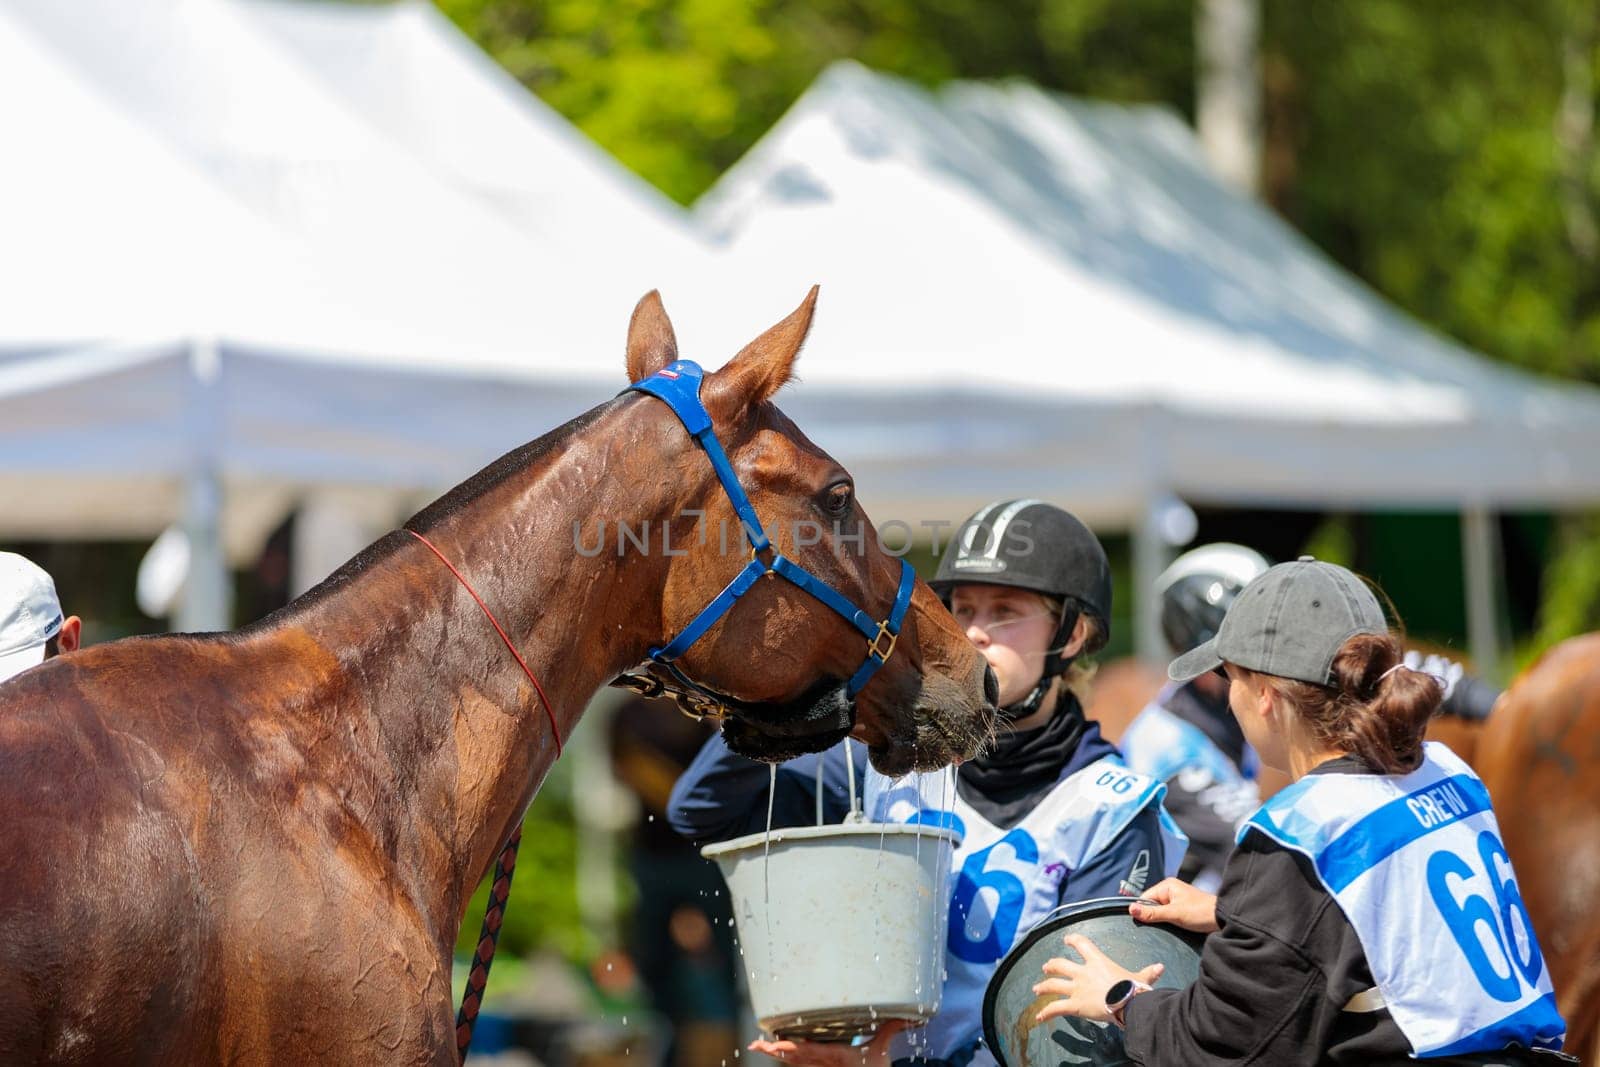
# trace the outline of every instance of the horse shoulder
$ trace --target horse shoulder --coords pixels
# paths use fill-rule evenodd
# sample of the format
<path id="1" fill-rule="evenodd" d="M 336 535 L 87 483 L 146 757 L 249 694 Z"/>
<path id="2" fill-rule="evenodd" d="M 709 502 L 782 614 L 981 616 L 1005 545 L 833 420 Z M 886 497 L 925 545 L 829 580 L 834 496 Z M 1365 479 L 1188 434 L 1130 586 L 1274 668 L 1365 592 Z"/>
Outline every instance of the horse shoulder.
<path id="1" fill-rule="evenodd" d="M 1524 901 L 1533 919 L 1569 1031 L 1568 1050 L 1584 1049 L 1586 1042 L 1600 1042 L 1600 912 L 1593 907 L 1600 890 L 1600 763 L 1600 634 L 1588 634 L 1557 645 L 1514 681 L 1484 728 L 1476 767 L 1489 789 Z"/>

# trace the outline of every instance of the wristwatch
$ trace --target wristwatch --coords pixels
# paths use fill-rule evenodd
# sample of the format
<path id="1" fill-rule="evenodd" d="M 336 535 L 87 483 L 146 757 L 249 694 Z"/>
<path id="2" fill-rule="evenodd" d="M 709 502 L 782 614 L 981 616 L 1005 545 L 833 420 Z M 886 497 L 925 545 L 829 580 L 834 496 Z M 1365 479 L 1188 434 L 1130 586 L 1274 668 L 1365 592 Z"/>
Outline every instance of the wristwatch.
<path id="1" fill-rule="evenodd" d="M 1122 979 L 1110 986 L 1106 994 L 1105 1002 L 1112 1021 L 1119 1027 L 1125 1027 L 1124 1017 L 1125 1009 L 1134 996 L 1151 990 L 1152 986 L 1136 979 Z"/>

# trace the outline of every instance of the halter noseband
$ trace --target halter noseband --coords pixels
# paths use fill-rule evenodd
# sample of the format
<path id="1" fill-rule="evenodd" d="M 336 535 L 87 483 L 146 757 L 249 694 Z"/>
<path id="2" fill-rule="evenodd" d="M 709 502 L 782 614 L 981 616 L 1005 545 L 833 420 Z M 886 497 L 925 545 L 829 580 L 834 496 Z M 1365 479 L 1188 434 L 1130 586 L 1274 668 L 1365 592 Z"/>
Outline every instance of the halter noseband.
<path id="1" fill-rule="evenodd" d="M 704 371 L 693 361 L 679 359 L 624 391 L 641 391 L 666 403 L 707 456 L 739 519 L 751 546 L 751 561 L 665 646 L 650 649 L 649 659 L 668 673 L 676 685 L 648 674 L 625 673 L 611 683 L 650 696 L 673 695 L 684 712 L 696 718 L 720 718 L 733 713 L 727 698 L 694 682 L 675 663 L 765 574 L 775 574 L 791 582 L 840 615 L 863 635 L 867 642 L 866 658 L 847 683 L 846 696 L 852 700 L 893 653 L 915 582 L 915 572 L 903 558 L 898 590 L 889 614 L 879 622 L 825 582 L 777 551 L 767 538 L 756 513 L 713 430 L 712 421 L 699 395 Z"/>

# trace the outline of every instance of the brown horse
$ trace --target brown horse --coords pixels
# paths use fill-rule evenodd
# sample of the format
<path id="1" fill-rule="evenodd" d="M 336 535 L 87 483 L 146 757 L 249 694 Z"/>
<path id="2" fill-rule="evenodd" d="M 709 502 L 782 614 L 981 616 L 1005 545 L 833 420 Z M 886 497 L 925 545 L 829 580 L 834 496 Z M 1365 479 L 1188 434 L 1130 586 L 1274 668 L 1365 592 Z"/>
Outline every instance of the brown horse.
<path id="1" fill-rule="evenodd" d="M 50 661 L 0 689 L 0 1061 L 68 1064 L 454 1064 L 450 955 L 469 894 L 529 804 L 565 737 L 597 688 L 671 636 L 751 558 L 748 550 L 695 539 L 696 526 L 733 517 L 709 462 L 665 403 L 630 391 L 484 469 L 284 610 L 238 633 L 129 639 Z M 862 664 L 866 642 L 834 612 L 784 580 L 763 580 L 679 663 L 695 680 L 731 696 L 747 751 L 822 747 L 850 729 L 891 773 L 969 756 L 993 728 L 992 685 L 981 658 L 925 585 L 917 583 L 897 647 L 850 708 L 839 707 L 839 682 Z M 737 474 L 780 551 L 880 618 L 896 598 L 899 564 L 880 549 L 843 470 L 772 406 L 810 326 L 816 293 L 704 383 L 701 395 Z M 677 357 L 673 329 L 653 292 L 635 310 L 626 347 L 630 381 L 653 375 Z M 650 531 L 652 551 L 575 552 L 575 537 L 600 517 Z M 547 709 L 466 588 L 469 583 L 497 615 L 552 702 Z M 423 533 L 462 573 L 461 581 L 409 530 Z M 834 536 L 796 539 L 811 520 Z"/>
<path id="2" fill-rule="evenodd" d="M 1589 634 L 1558 644 L 1521 675 L 1502 697 L 1477 740 L 1473 764 L 1488 787 L 1524 901 L 1532 917 L 1568 1029 L 1566 1049 L 1587 1062 L 1600 1062 L 1600 634 Z"/>

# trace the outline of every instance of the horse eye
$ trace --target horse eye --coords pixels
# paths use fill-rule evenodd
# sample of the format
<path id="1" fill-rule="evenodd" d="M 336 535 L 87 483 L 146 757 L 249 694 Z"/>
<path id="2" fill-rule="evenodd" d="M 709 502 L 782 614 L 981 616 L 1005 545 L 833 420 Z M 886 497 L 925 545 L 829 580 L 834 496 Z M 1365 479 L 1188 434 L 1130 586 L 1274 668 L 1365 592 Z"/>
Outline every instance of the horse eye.
<path id="1" fill-rule="evenodd" d="M 843 516 L 849 512 L 853 499 L 853 488 L 849 482 L 841 482 L 830 486 L 824 499 L 824 507 L 828 514 L 835 516 Z"/>

